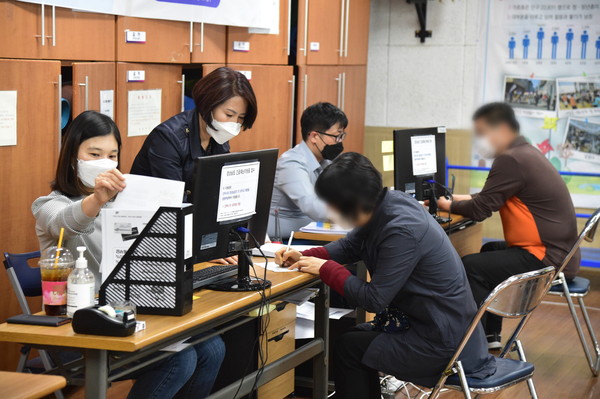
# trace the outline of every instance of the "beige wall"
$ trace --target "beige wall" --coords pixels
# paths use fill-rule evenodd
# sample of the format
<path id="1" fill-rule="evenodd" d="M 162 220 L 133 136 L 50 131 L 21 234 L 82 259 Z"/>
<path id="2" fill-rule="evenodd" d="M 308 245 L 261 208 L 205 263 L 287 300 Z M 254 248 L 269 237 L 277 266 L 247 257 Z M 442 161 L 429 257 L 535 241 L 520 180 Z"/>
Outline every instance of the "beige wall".
<path id="1" fill-rule="evenodd" d="M 373 127 L 367 126 L 365 129 L 365 140 L 364 153 L 383 174 L 384 184 L 387 186 L 393 186 L 393 171 L 383 171 L 383 163 L 381 142 L 387 140 L 392 140 L 392 131 L 403 127 Z M 448 129 L 446 139 L 447 158 L 450 164 L 467 165 L 471 165 L 471 134 L 469 130 L 452 129 Z M 485 238 L 502 239 L 503 237 L 502 227 L 498 213 L 495 213 L 492 217 L 484 222 L 484 230 L 483 234 Z M 456 176 L 456 182 L 455 191 L 458 193 L 468 193 L 470 188 L 470 171 L 465 171 L 455 170 L 451 172 Z M 600 248 L 600 239 L 596 239 L 593 243 L 585 243 L 584 246 Z M 592 213 L 591 209 L 577 209 L 577 213 Z M 579 229 L 581 230 L 585 222 L 583 219 L 578 219 Z"/>

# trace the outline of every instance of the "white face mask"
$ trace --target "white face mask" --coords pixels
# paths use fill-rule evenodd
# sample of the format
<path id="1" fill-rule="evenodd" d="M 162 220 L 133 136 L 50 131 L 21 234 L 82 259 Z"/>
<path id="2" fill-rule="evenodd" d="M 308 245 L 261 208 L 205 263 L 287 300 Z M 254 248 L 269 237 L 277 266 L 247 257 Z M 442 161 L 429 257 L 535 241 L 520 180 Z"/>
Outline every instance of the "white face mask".
<path id="1" fill-rule="evenodd" d="M 214 140 L 219 144 L 223 144 L 237 136 L 240 133 L 242 125 L 237 122 L 219 122 L 213 118 L 212 125 L 216 128 L 212 129 L 207 123 L 207 131 Z"/>
<path id="2" fill-rule="evenodd" d="M 486 136 L 479 136 L 481 137 L 476 137 L 475 142 L 475 147 L 478 154 L 482 157 L 487 159 L 491 159 L 495 158 L 496 154 L 496 150 L 495 149 L 489 140 Z"/>
<path id="3" fill-rule="evenodd" d="M 78 176 L 79 178 L 85 186 L 91 188 L 95 187 L 95 180 L 97 176 L 112 169 L 116 169 L 118 165 L 118 162 L 107 158 L 103 159 L 91 160 L 78 160 L 77 171 L 78 169 Z"/>
<path id="4" fill-rule="evenodd" d="M 350 220 L 343 216 L 338 212 L 330 208 L 328 208 L 327 213 L 327 219 L 331 221 L 334 224 L 344 229 L 352 229 L 355 227 Z"/>

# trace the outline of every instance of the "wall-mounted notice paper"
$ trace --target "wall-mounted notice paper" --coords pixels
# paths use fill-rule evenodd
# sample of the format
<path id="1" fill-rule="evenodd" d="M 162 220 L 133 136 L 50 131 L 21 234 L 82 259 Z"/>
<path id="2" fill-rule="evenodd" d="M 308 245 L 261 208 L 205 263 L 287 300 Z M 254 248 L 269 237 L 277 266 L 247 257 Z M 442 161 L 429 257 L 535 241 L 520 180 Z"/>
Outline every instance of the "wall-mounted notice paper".
<path id="1" fill-rule="evenodd" d="M 394 152 L 393 143 L 393 141 L 391 140 L 385 140 L 381 142 L 381 152 L 384 153 L 390 153 Z"/>
<path id="2" fill-rule="evenodd" d="M 383 155 L 382 160 L 383 158 L 383 168 L 384 172 L 390 171 L 394 171 L 394 155 Z"/>
<path id="3" fill-rule="evenodd" d="M 17 144 L 17 91 L 0 91 L 0 146 L 12 146 Z"/>
<path id="4" fill-rule="evenodd" d="M 112 119 L 114 119 L 114 90 L 100 90 L 100 113 L 110 117 Z"/>
<path id="5" fill-rule="evenodd" d="M 217 222 L 234 220 L 239 219 L 253 215 L 255 211 L 259 176 L 260 162 L 256 161 L 224 166 L 222 170 L 220 183 L 219 200 L 217 216 Z"/>
<path id="6" fill-rule="evenodd" d="M 412 136 L 411 139 L 412 163 L 413 171 L 413 175 L 418 176 L 433 174 L 437 172 L 435 135 L 426 135 L 424 136 Z"/>
<path id="7" fill-rule="evenodd" d="M 151 90 L 130 90 L 128 93 L 128 137 L 148 135 L 155 127 L 161 123 L 161 103 L 162 89 L 153 89 Z"/>

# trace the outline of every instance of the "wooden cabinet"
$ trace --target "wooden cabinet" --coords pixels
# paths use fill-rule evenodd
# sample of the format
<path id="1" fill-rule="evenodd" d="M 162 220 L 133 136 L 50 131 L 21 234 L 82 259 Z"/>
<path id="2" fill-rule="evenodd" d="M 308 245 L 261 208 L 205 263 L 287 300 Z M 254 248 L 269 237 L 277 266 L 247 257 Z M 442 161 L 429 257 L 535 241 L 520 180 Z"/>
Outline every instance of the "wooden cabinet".
<path id="1" fill-rule="evenodd" d="M 199 23 L 192 23 L 191 28 L 193 32 L 193 50 L 191 56 L 191 63 L 226 63 L 227 30 L 227 26 Z"/>
<path id="2" fill-rule="evenodd" d="M 117 63 L 116 86 L 116 123 L 120 130 L 123 142 L 121 157 L 121 170 L 127 174 L 130 170 L 134 159 L 144 142 L 147 135 L 131 137 L 128 136 L 128 117 L 129 107 L 128 100 L 129 92 L 133 90 L 144 90 L 161 89 L 161 122 L 182 111 L 182 83 L 181 66 L 177 65 L 122 63 Z M 128 71 L 144 71 L 144 82 L 136 82 L 128 81 Z"/>
<path id="3" fill-rule="evenodd" d="M 296 131 L 300 133 L 300 118 L 303 111 L 306 107 L 317 102 L 329 102 L 339 107 L 346 113 L 349 122 L 347 130 L 348 135 L 344 142 L 345 151 L 363 152 L 366 92 L 366 66 L 299 66 L 299 81 L 297 99 L 298 109 L 296 127 Z M 302 141 L 301 135 L 297 133 L 296 142 Z"/>
<path id="4" fill-rule="evenodd" d="M 260 31 L 259 30 L 241 27 L 229 27 L 227 39 L 227 62 L 230 64 L 264 64 L 287 65 L 290 52 L 290 42 L 291 0 L 279 0 L 279 28 L 277 34 L 263 33 L 255 33 Z"/>
<path id="5" fill-rule="evenodd" d="M 72 64 L 73 88 L 73 93 L 72 116 L 74 118 L 82 112 L 86 110 L 91 110 L 100 111 L 100 101 L 101 91 L 112 91 L 113 99 L 113 116 L 114 118 L 115 96 L 116 96 L 115 89 L 115 72 L 116 64 L 113 62 L 77 62 Z"/>
<path id="6" fill-rule="evenodd" d="M 90 60 L 109 61 L 114 60 L 115 50 L 115 19 L 113 15 L 77 11 L 71 9 L 5 0 L 0 2 L 0 36 L 4 38 L 0 43 L 0 56 L 4 58 L 23 58 L 77 60 Z"/>
<path id="7" fill-rule="evenodd" d="M 116 24 L 116 61 L 141 62 L 172 63 L 189 63 L 193 45 L 190 41 L 190 22 L 160 20 L 118 16 Z"/>
<path id="8" fill-rule="evenodd" d="M 369 27 L 370 0 L 330 0 L 326 1 L 304 0 L 298 0 L 298 9 L 297 64 L 302 65 L 334 65 L 338 64 L 353 65 L 366 65 Z"/>
<path id="9" fill-rule="evenodd" d="M 50 192 L 50 183 L 54 178 L 58 156 L 59 134 L 58 117 L 60 104 L 58 87 L 60 70 L 60 61 L 16 60 L 0 60 L 0 91 L 17 91 L 17 144 L 13 146 L 0 146 L 0 180 L 5 190 L 5 194 L 0 202 L 0 212 L 3 218 L 3 227 L 0 231 L 0 252 L 9 252 L 18 253 L 39 250 L 39 245 L 35 232 L 35 221 L 31 211 L 31 204 L 37 198 Z M 0 320 L 4 321 L 8 317 L 21 313 L 5 272 L 0 274 L 0 294 L 3 304 L 0 308 Z M 0 343 L 0 369 L 15 369 L 18 355 L 18 346 Z M 38 298 L 31 303 L 33 311 L 40 310 L 40 302 Z"/>
<path id="10" fill-rule="evenodd" d="M 230 141 L 232 152 L 255 150 L 271 148 L 279 148 L 279 155 L 291 148 L 293 132 L 294 92 L 295 79 L 292 66 L 248 65 L 231 65 L 227 67 L 243 72 L 249 78 L 257 99 L 258 107 L 258 113 L 257 118 L 252 129 L 241 132 L 239 136 Z M 204 75 L 223 65 L 204 65 Z"/>

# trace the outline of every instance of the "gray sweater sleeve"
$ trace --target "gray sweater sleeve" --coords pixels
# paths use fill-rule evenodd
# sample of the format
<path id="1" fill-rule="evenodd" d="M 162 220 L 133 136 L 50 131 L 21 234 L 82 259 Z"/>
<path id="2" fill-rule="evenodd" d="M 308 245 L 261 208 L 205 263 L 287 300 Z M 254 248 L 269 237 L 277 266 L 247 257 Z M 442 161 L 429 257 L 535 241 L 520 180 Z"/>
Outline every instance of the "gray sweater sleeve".
<path id="1" fill-rule="evenodd" d="M 96 218 L 87 216 L 83 211 L 82 206 L 82 202 L 83 198 L 76 199 L 72 199 L 53 191 L 50 195 L 38 198 L 32 205 L 32 212 L 36 220 L 36 225 L 37 229 L 54 238 L 58 238 L 61 227 L 65 229 L 65 239 L 84 234 L 91 234 L 94 230 L 94 222 Z"/>

